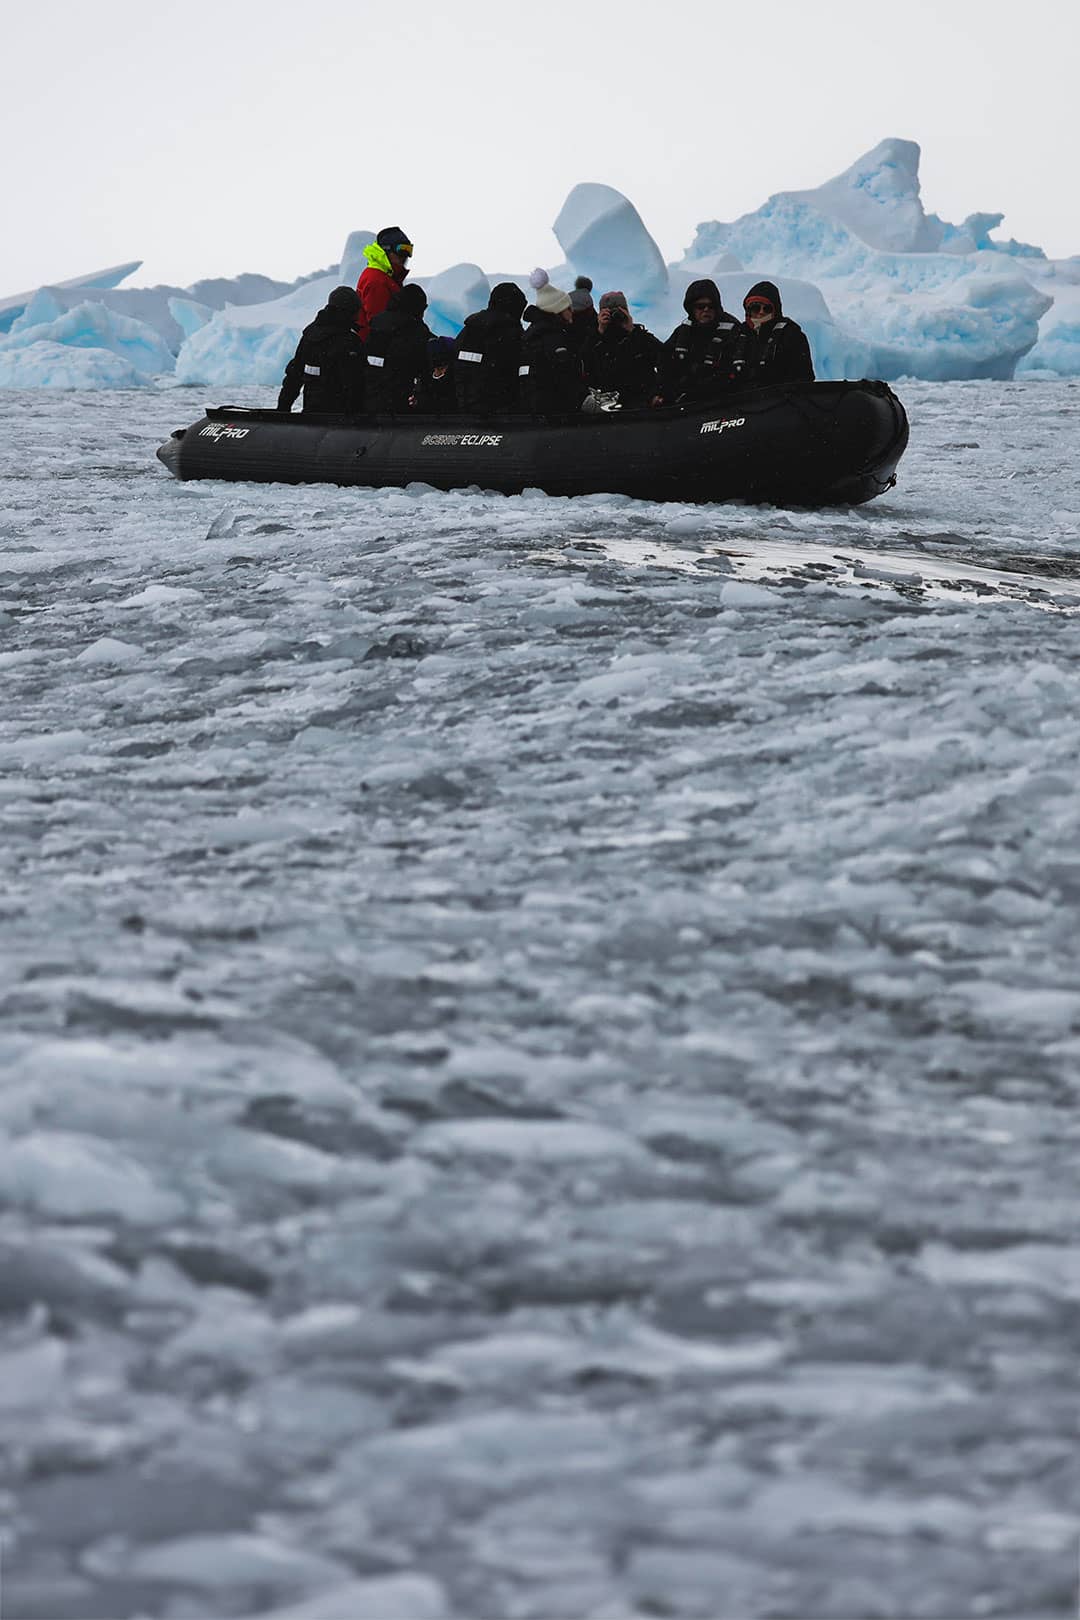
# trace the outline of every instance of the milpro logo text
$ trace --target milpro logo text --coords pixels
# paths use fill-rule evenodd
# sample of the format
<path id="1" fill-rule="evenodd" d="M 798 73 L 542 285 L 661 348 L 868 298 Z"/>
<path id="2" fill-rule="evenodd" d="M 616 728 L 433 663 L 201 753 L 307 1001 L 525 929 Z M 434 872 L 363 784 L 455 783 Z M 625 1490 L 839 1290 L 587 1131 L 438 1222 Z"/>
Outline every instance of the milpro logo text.
<path id="1" fill-rule="evenodd" d="M 422 446 L 438 446 L 491 447 L 501 445 L 503 434 L 426 434 L 421 441 Z"/>
<path id="2" fill-rule="evenodd" d="M 700 429 L 701 434 L 716 432 L 722 432 L 726 429 L 738 428 L 745 425 L 746 418 L 738 418 L 736 419 L 722 419 L 703 423 Z"/>
<path id="3" fill-rule="evenodd" d="M 201 430 L 199 436 L 208 437 L 215 441 L 221 439 L 241 439 L 247 436 L 250 430 L 246 428 L 241 428 L 231 424 L 210 423 Z"/>

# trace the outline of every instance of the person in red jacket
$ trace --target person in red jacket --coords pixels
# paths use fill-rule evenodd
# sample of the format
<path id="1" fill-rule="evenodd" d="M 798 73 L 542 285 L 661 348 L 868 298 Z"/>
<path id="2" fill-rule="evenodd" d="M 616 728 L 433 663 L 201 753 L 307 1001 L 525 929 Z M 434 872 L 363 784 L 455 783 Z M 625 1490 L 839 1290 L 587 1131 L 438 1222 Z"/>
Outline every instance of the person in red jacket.
<path id="1" fill-rule="evenodd" d="M 368 267 L 361 273 L 356 289 L 360 299 L 360 310 L 356 323 L 361 339 L 366 343 L 373 318 L 390 307 L 409 272 L 408 261 L 413 251 L 411 243 L 400 227 L 394 226 L 379 231 L 375 241 L 363 250 Z"/>

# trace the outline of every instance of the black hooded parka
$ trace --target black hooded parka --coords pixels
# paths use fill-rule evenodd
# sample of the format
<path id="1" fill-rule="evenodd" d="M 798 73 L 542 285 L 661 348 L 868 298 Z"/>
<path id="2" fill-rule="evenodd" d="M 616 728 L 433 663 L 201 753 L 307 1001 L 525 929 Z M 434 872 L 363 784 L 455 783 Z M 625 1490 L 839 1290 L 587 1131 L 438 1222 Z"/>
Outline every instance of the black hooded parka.
<path id="1" fill-rule="evenodd" d="M 559 316 L 530 305 L 522 316 L 528 328 L 522 341 L 520 376 L 522 409 L 535 414 L 559 414 L 577 412 L 587 392 L 580 358 L 566 322 Z"/>
<path id="2" fill-rule="evenodd" d="M 367 346 L 369 408 L 376 413 L 404 413 L 413 408 L 418 397 L 427 387 L 430 370 L 429 347 L 432 335 L 423 318 L 427 300 L 422 288 L 414 283 L 402 288 L 395 303 L 372 319 Z"/>
<path id="3" fill-rule="evenodd" d="M 359 300 L 353 288 L 341 287 L 330 294 L 327 304 L 304 330 L 294 356 L 287 365 L 277 402 L 277 410 L 289 412 L 302 390 L 304 412 L 358 414 L 363 411 L 365 392 L 365 363 L 364 346 L 353 324 L 359 308 Z"/>
<path id="4" fill-rule="evenodd" d="M 700 400 L 714 396 L 729 385 L 732 348 L 740 323 L 723 308 L 720 291 L 712 279 L 700 279 L 689 284 L 683 302 L 689 319 L 677 327 L 663 346 L 662 378 L 665 402 L 671 403 L 679 399 Z M 692 318 L 693 303 L 709 297 L 715 302 L 719 317 L 715 323 L 699 323 Z"/>
<path id="5" fill-rule="evenodd" d="M 755 296 L 772 301 L 776 312 L 774 318 L 756 330 L 747 321 L 740 326 L 732 350 L 732 377 L 739 386 L 755 387 L 815 380 L 815 376 L 809 342 L 803 329 L 789 317 L 784 315 L 778 286 L 769 281 L 755 283 L 746 296 L 747 301 Z"/>
<path id="6" fill-rule="evenodd" d="M 522 341 L 521 317 L 527 302 L 524 293 L 513 283 L 501 283 L 492 289 L 487 308 L 468 316 L 457 339 L 457 360 L 454 373 L 457 404 L 460 412 L 481 414 L 514 412 L 518 407 Z"/>
<path id="7" fill-rule="evenodd" d="M 649 404 L 660 392 L 658 375 L 663 349 L 658 339 L 644 327 L 636 324 L 628 328 L 615 311 L 604 330 L 588 341 L 582 354 L 587 379 L 591 386 L 603 392 L 616 392 L 622 408 L 639 408 Z"/>

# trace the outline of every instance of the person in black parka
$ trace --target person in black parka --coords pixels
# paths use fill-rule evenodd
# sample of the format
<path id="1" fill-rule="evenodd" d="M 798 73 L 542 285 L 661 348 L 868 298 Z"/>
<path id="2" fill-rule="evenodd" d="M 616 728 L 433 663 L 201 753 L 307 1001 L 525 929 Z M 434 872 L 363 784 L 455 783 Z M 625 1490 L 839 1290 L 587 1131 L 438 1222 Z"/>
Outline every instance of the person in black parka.
<path id="1" fill-rule="evenodd" d="M 422 412 L 438 414 L 450 414 L 456 409 L 454 375 L 456 351 L 455 340 L 445 336 L 436 336 L 431 339 L 428 347 L 427 370 L 418 394 L 418 409 Z"/>
<path id="2" fill-rule="evenodd" d="M 364 348 L 354 325 L 360 302 L 354 288 L 343 286 L 331 291 L 326 305 L 304 330 L 294 356 L 287 365 L 276 407 L 280 411 L 289 411 L 302 390 L 304 412 L 359 414 L 364 409 L 365 361 Z"/>
<path id="3" fill-rule="evenodd" d="M 545 271 L 537 268 L 529 278 L 536 291 L 536 303 L 527 307 L 523 318 L 528 328 L 522 341 L 521 396 L 524 409 L 535 414 L 563 414 L 598 406 L 586 386 L 580 358 L 569 330 L 572 319 L 570 295 L 551 284 Z"/>
<path id="4" fill-rule="evenodd" d="M 598 334 L 584 346 L 582 357 L 588 383 L 602 393 L 617 393 L 620 408 L 635 408 L 661 403 L 658 369 L 663 352 L 659 339 L 632 320 L 625 295 L 620 290 L 603 293 L 600 300 Z"/>
<path id="5" fill-rule="evenodd" d="M 784 313 L 778 287 L 770 281 L 760 281 L 751 288 L 744 300 L 745 321 L 737 334 L 732 351 L 732 376 L 737 385 L 753 387 L 814 380 L 815 376 L 809 342 L 802 328 Z"/>
<path id="6" fill-rule="evenodd" d="M 741 324 L 724 309 L 718 286 L 710 279 L 699 279 L 690 284 L 683 299 L 688 319 L 678 326 L 663 345 L 662 379 L 665 402 L 670 403 L 683 399 L 694 401 L 712 397 L 729 386 L 733 344 Z"/>
<path id="7" fill-rule="evenodd" d="M 394 303 L 373 318 L 367 343 L 368 391 L 369 408 L 376 413 L 404 413 L 415 407 L 420 392 L 426 387 L 429 368 L 429 347 L 432 335 L 423 318 L 428 299 L 421 285 L 411 283 L 402 287 Z"/>
<path id="8" fill-rule="evenodd" d="M 513 412 L 518 408 L 522 339 L 521 317 L 527 303 L 524 293 L 512 282 L 497 284 L 490 293 L 487 308 L 468 316 L 457 339 L 457 355 L 454 374 L 457 405 L 461 412 L 484 414 Z"/>

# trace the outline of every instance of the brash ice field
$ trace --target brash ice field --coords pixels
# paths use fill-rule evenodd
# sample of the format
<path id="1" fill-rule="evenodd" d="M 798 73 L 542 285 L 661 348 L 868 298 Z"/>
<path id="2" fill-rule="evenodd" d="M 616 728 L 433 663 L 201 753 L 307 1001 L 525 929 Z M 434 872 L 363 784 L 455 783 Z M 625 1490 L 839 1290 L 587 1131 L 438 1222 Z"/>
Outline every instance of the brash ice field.
<path id="1" fill-rule="evenodd" d="M 0 1443 L 3 1614 L 23 1620 L 466 1620 L 1073 1615 L 1077 1603 L 1077 1078 L 1080 1073 L 1080 800 L 1077 793 L 1080 591 L 1080 383 L 900 383 L 913 428 L 898 488 L 868 508 L 830 513 L 524 497 L 173 483 L 153 449 L 202 406 L 202 392 L 0 393 Z"/>

